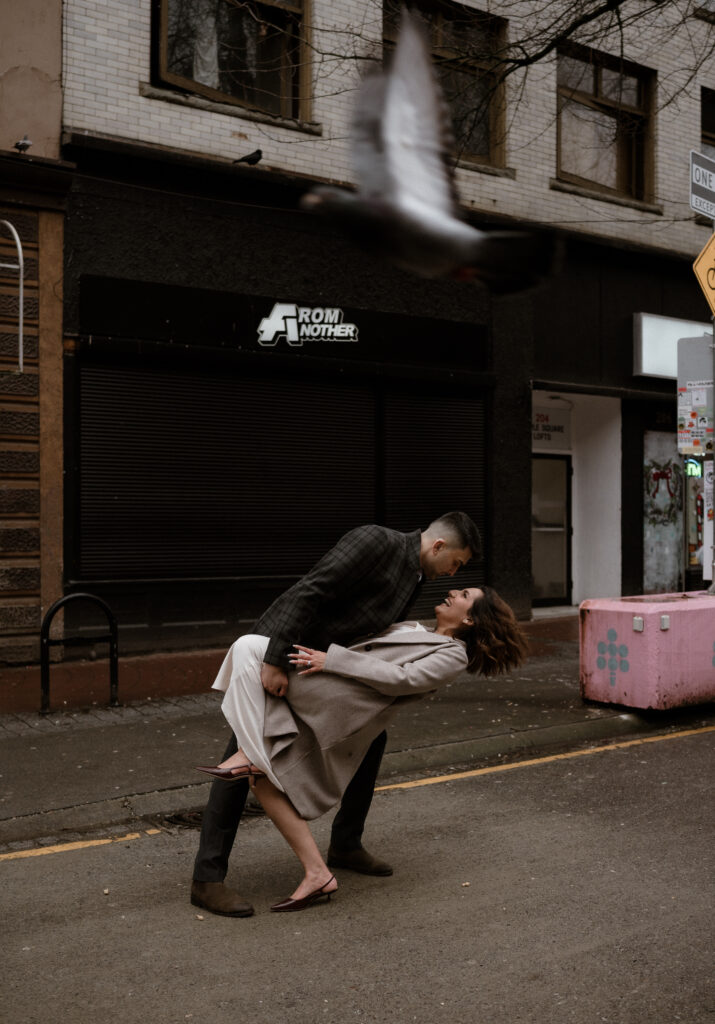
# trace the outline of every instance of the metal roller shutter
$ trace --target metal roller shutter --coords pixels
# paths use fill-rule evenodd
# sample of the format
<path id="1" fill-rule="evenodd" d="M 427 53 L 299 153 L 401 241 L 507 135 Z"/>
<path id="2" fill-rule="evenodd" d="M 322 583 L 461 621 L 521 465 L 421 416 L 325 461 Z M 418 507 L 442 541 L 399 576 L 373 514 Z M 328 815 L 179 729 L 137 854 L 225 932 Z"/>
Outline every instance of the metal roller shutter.
<path id="1" fill-rule="evenodd" d="M 345 531 L 358 524 L 377 521 L 405 531 L 425 526 L 440 513 L 461 507 L 485 530 L 485 421 L 483 400 L 447 392 L 448 384 L 396 384 L 374 377 L 355 382 L 338 377 L 312 378 L 302 373 L 291 379 L 242 374 L 233 367 L 228 371 L 192 372 L 185 367 L 118 366 L 86 360 L 79 371 L 79 431 L 77 581 L 126 582 L 121 603 L 135 622 L 148 621 L 152 592 L 129 581 L 155 581 L 178 621 L 185 606 L 192 621 L 199 622 L 206 601 L 189 581 L 205 580 L 212 594 L 221 580 L 243 581 L 254 589 L 257 606 L 307 570 Z M 427 583 L 411 614 L 426 617 L 452 581 Z M 477 586 L 485 581 L 481 564 L 459 574 L 458 586 Z M 171 580 L 175 582 L 168 602 L 165 589 Z"/>
<path id="2" fill-rule="evenodd" d="M 375 397 L 366 389 L 342 386 L 339 390 L 307 380 L 259 380 L 84 365 L 80 380 L 81 437 L 80 466 L 80 574 L 83 579 L 111 578 L 240 577 L 304 572 L 341 534 L 357 523 L 372 521 L 375 515 Z"/>
<path id="3" fill-rule="evenodd" d="M 409 530 L 418 524 L 424 527 L 437 516 L 458 508 L 470 515 L 484 536 L 485 524 L 485 495 L 484 480 L 485 458 L 485 424 L 483 401 L 453 395 L 394 393 L 386 395 L 384 416 L 386 517 L 388 524 L 398 529 Z M 433 606 L 451 586 L 467 587 L 480 586 L 485 582 L 484 564 L 471 565 L 453 581 L 444 579 L 425 584 L 412 612 L 417 617 L 430 617 Z"/>

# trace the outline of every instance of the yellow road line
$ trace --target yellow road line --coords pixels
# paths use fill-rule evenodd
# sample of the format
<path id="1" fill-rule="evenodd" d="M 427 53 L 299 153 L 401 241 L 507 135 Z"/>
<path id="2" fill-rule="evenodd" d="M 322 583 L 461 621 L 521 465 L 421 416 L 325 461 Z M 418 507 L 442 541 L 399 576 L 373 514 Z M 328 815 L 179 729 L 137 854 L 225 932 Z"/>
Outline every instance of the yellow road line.
<path id="1" fill-rule="evenodd" d="M 139 839 L 144 835 L 153 835 L 161 833 L 159 829 L 148 829 L 143 832 L 130 833 L 120 837 L 72 842 L 39 848 L 35 848 L 8 853 L 0 854 L 0 861 L 8 860 L 21 859 L 94 847 L 103 846 L 114 843 L 122 842 Z"/>
<path id="2" fill-rule="evenodd" d="M 470 778 L 564 760 L 577 758 L 613 750 L 714 732 L 715 725 L 702 728 L 608 744 L 602 746 L 491 766 L 467 771 L 376 787 L 376 792 L 400 789 L 407 789 Z M 144 835 L 155 835 L 160 833 L 160 829 L 148 829 L 141 832 L 135 832 L 118 837 L 74 842 L 1 854 L 0 861 L 21 859 L 96 847 L 139 839 Z"/>
<path id="3" fill-rule="evenodd" d="M 576 758 L 612 750 L 707 733 L 715 731 L 715 725 L 702 728 L 614 743 L 602 746 L 532 759 L 512 762 L 461 772 L 431 777 L 407 782 L 390 784 L 376 787 L 376 792 L 397 789 L 408 789 L 469 778 L 568 759 Z"/>

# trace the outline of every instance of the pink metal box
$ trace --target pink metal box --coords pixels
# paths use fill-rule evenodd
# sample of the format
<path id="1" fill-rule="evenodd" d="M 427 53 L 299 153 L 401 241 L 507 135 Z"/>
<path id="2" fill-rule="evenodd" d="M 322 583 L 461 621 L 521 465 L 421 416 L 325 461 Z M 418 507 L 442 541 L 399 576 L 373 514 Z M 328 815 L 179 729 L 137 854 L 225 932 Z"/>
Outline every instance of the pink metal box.
<path id="1" fill-rule="evenodd" d="M 580 607 L 580 682 L 582 698 L 638 708 L 662 709 L 709 702 L 715 699 L 715 598 L 704 591 L 612 599 L 585 600 Z"/>

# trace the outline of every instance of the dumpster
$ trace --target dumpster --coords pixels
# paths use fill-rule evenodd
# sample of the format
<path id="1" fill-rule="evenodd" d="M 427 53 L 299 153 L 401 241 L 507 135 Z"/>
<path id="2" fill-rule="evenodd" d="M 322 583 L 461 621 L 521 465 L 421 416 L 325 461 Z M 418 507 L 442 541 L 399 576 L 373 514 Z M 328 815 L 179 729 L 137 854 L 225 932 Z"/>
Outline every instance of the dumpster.
<path id="1" fill-rule="evenodd" d="M 638 708 L 663 709 L 715 701 L 715 596 L 702 591 L 698 592 L 587 600 L 580 605 L 580 686 L 583 699 Z"/>

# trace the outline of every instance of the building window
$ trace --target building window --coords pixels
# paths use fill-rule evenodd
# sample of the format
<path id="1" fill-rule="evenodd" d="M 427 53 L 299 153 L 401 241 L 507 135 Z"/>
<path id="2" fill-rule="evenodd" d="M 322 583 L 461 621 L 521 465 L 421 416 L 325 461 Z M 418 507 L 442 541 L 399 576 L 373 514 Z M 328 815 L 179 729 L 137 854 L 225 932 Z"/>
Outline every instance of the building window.
<path id="1" fill-rule="evenodd" d="M 649 200 L 651 189 L 651 118 L 654 74 L 648 70 L 613 57 L 579 47 L 570 47 L 558 53 L 558 177 L 562 180 L 639 200 Z"/>
<path id="2" fill-rule="evenodd" d="M 701 92 L 701 152 L 705 155 L 715 160 L 715 90 L 702 87 Z"/>
<path id="3" fill-rule="evenodd" d="M 301 107 L 301 36 L 303 4 L 297 0 L 159 0 L 158 13 L 158 76 L 161 82 L 222 102 L 232 103 L 280 117 L 308 119 Z"/>
<path id="4" fill-rule="evenodd" d="M 419 11 L 428 29 L 433 62 L 451 113 L 457 157 L 503 166 L 503 91 L 496 76 L 496 59 L 503 47 L 506 27 L 505 21 L 444 0 L 419 0 L 410 6 Z M 393 50 L 397 37 L 401 4 L 396 0 L 385 0 L 383 30 L 385 52 Z"/>

